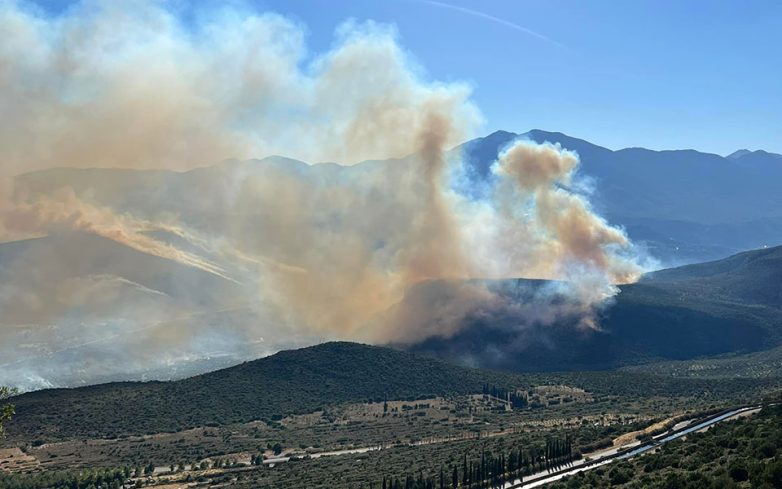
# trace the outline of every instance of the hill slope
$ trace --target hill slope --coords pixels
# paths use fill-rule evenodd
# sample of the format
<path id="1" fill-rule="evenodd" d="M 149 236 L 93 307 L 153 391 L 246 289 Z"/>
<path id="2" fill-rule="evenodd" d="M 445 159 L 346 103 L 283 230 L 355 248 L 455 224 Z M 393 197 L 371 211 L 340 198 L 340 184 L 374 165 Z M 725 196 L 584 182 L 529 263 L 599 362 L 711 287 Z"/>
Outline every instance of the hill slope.
<path id="1" fill-rule="evenodd" d="M 718 383 L 699 379 L 682 380 L 625 372 L 582 372 L 536 375 L 520 375 L 461 367 L 434 359 L 391 349 L 351 343 L 333 342 L 303 349 L 286 351 L 261 359 L 179 381 L 114 383 L 69 389 L 51 389 L 24 394 L 11 399 L 16 406 L 16 415 L 7 426 L 8 438 L 2 444 L 16 446 L 38 442 L 94 438 L 105 438 L 178 431 L 190 428 L 275 419 L 293 414 L 314 412 L 344 403 L 389 400 L 410 400 L 435 396 L 480 393 L 485 384 L 508 388 L 528 388 L 541 385 L 566 385 L 581 388 L 593 394 L 596 399 L 638 399 L 657 396 L 676 398 L 698 398 L 718 402 L 750 396 L 779 384 L 779 379 L 739 380 L 724 379 Z"/>
<path id="2" fill-rule="evenodd" d="M 507 374 L 465 368 L 391 349 L 350 343 L 328 343 L 308 348 L 280 352 L 269 357 L 179 381 L 138 383 L 134 382 L 114 383 L 71 389 L 51 389 L 24 394 L 13 399 L 17 414 L 7 428 L 10 439 L 90 437 L 111 437 L 125 434 L 175 431 L 197 426 L 242 422 L 308 412 L 339 403 L 389 399 L 412 399 L 445 394 L 460 394 L 480 392 L 483 384 L 520 385 L 520 378 Z"/>
<path id="3" fill-rule="evenodd" d="M 186 372 L 202 372 L 228 363 L 212 363 L 212 358 L 242 360 L 322 340 L 311 333 L 294 331 L 264 301 L 269 280 L 278 266 L 320 269 L 323 260 L 313 258 L 311 243 L 318 240 L 328 250 L 343 250 L 341 240 L 323 239 L 320 231 L 305 239 L 292 229 L 327 229 L 333 237 L 374 236 L 379 247 L 415 222 L 415 207 L 399 195 L 426 196 L 414 187 L 417 168 L 410 158 L 364 162 L 348 167 L 335 164 L 309 164 L 282 157 L 269 157 L 262 160 L 230 161 L 185 172 L 102 169 L 55 169 L 15 177 L 31 195 L 56 193 L 61 187 L 70 187 L 82 201 L 124 217 L 168 224 L 189 231 L 181 236 L 164 228 L 146 231 L 161 248 L 186 252 L 225 271 L 223 278 L 180 262 L 140 252 L 108 239 L 55 229 L 50 237 L 0 245 L 0 357 L 8 367 L 0 371 L 0 381 L 27 389 L 118 380 L 157 378 L 172 366 L 191 365 Z M 687 263 L 726 256 L 735 251 L 782 241 L 782 198 L 775 185 L 782 177 L 779 155 L 760 152 L 741 152 L 728 158 L 691 151 L 612 150 L 560 133 L 534 130 L 523 135 L 537 141 L 553 141 L 578 152 L 582 160 L 581 173 L 595 179 L 595 206 L 665 263 Z M 732 340 L 744 351 L 764 348 L 769 339 L 752 325 L 770 320 L 766 310 L 741 306 L 735 322 L 727 300 L 704 309 L 684 307 L 669 290 L 642 285 L 626 288 L 624 297 L 602 322 L 614 330 L 626 329 L 632 345 L 597 340 L 599 333 L 589 337 L 596 353 L 577 348 L 568 351 L 569 361 L 558 360 L 555 364 L 594 367 L 593 356 L 602 355 L 610 367 L 622 352 L 599 349 L 632 347 L 629 355 L 677 358 L 728 351 Z M 499 150 L 519 135 L 508 132 L 497 132 L 456 148 L 465 153 L 470 178 L 460 179 L 465 194 L 489 191 L 479 180 L 486 179 Z M 664 330 L 671 314 L 725 333 L 696 349 L 697 335 L 666 350 L 650 346 L 647 328 Z M 528 330 L 525 342 L 542 341 L 544 348 L 529 352 L 528 364 L 551 365 L 545 345 L 572 333 L 572 328 Z M 516 339 L 514 316 L 483 321 L 490 332 L 501 322 L 506 340 Z M 482 335 L 466 335 L 455 351 L 484 352 Z M 650 295 L 670 306 L 667 312 L 648 303 Z M 281 201 L 288 202 L 290 213 L 279 211 Z M 292 190 L 280 194 L 279 183 Z"/>
<path id="4" fill-rule="evenodd" d="M 644 277 L 643 284 L 659 286 L 669 284 L 679 290 L 695 294 L 700 297 L 709 295 L 731 300 L 753 304 L 759 304 L 776 308 L 782 308 L 782 267 L 782 246 L 764 249 L 744 252 L 722 260 L 654 272 Z"/>
<path id="5" fill-rule="evenodd" d="M 682 360 L 722 354 L 765 350 L 782 344 L 782 302 L 778 285 L 782 276 L 782 247 L 744 253 L 719 261 L 655 272 L 636 284 L 622 286 L 614 304 L 607 306 L 599 315 L 600 330 L 591 331 L 575 328 L 575 321 L 559 321 L 552 325 L 529 324 L 515 314 L 512 308 L 487 317 L 478 317 L 466 329 L 450 339 L 431 339 L 412 347 L 413 351 L 424 352 L 455 360 L 469 359 L 473 365 L 519 371 L 603 369 L 660 360 Z M 515 295 L 508 297 L 511 303 L 523 302 L 523 297 Z M 507 287 L 503 290 L 515 291 L 520 287 Z"/>

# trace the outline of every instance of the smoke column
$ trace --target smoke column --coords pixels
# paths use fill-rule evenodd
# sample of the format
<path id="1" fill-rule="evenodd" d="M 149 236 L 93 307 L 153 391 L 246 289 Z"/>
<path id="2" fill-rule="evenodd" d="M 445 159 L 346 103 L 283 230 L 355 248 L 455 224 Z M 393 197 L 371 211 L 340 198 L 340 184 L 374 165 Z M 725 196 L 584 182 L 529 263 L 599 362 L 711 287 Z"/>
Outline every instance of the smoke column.
<path id="1" fill-rule="evenodd" d="M 483 121 L 466 84 L 433 82 L 400 46 L 394 28 L 371 23 L 345 22 L 336 32 L 334 47 L 326 53 L 307 53 L 304 27 L 284 17 L 232 8 L 191 11 L 194 22 L 186 26 L 162 3 L 81 1 L 54 18 L 25 2 L 0 1 L 0 108 L 7 123 L 0 128 L 0 247 L 14 243 L 19 251 L 0 263 L 2 320 L 0 331 L 1 383 L 37 386 L 73 382 L 72 376 L 51 381 L 47 372 L 64 369 L 92 380 L 90 372 L 114 368 L 119 357 L 132 369 L 164 357 L 160 367 L 219 354 L 246 358 L 324 339 L 409 343 L 457 332 L 470 314 L 496 307 L 504 301 L 485 279 L 540 278 L 560 280 L 557 292 L 573 298 L 564 306 L 518 307 L 520 323 L 553 322 L 565 307 L 582 315 L 584 324 L 595 328 L 592 311 L 617 293 L 616 284 L 634 281 L 641 272 L 625 234 L 594 214 L 585 195 L 574 190 L 579 157 L 550 144 L 515 141 L 494 162 L 488 197 L 476 199 L 458 193 L 454 182 L 463 177 L 461 158 L 450 149 L 475 134 Z M 246 161 L 278 153 L 317 165 L 278 157 Z M 28 352 L 14 347 L 22 343 L 37 346 Z"/>

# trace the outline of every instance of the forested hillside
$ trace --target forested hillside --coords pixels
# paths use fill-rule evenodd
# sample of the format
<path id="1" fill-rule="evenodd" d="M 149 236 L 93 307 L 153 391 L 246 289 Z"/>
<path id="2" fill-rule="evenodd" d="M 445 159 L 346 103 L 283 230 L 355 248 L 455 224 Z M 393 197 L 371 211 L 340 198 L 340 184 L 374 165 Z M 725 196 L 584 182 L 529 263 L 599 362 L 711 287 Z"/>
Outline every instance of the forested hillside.
<path id="1" fill-rule="evenodd" d="M 578 317 L 562 316 L 552 324 L 535 323 L 518 314 L 513 307 L 474 317 L 466 328 L 451 338 L 433 338 L 411 347 L 413 351 L 428 353 L 457 362 L 465 358 L 482 367 L 521 371 L 546 371 L 607 369 L 668 360 L 684 360 L 730 353 L 748 353 L 772 349 L 782 344 L 782 289 L 782 247 L 745 252 L 722 260 L 654 272 L 635 284 L 623 285 L 615 299 L 597 312 L 598 330 L 577 328 Z M 524 303 L 535 283 L 521 280 L 494 287 L 511 304 Z M 504 351 L 505 355 L 494 355 L 494 351 Z"/>
<path id="2" fill-rule="evenodd" d="M 178 431 L 194 427 L 219 426 L 256 420 L 278 420 L 289 415 L 309 413 L 345 403 L 392 400 L 413 400 L 447 395 L 480 394 L 487 385 L 503 389 L 526 388 L 535 385 L 566 385 L 581 388 L 602 400 L 650 398 L 660 396 L 676 399 L 697 398 L 704 402 L 737 402 L 779 385 L 778 378 L 759 380 L 726 380 L 718 383 L 699 379 L 674 379 L 644 374 L 617 372 L 584 372 L 533 374 L 514 374 L 460 367 L 438 360 L 387 348 L 337 342 L 296 350 L 284 351 L 269 357 L 179 381 L 113 383 L 70 389 L 54 389 L 32 392 L 13 398 L 17 414 L 8 426 L 9 444 L 78 438 L 112 438 L 128 435 Z"/>
<path id="3" fill-rule="evenodd" d="M 280 352 L 269 357 L 179 381 L 169 382 L 134 382 L 112 383 L 72 389 L 55 389 L 32 392 L 16 397 L 17 415 L 8 429 L 11 437 L 65 438 L 76 436 L 112 437 L 120 435 L 180 430 L 196 426 L 217 425 L 286 416 L 291 414 L 312 412 L 320 408 L 340 403 L 390 399 L 417 399 L 435 395 L 478 393 L 484 384 L 521 387 L 523 379 L 514 375 L 466 368 L 396 350 L 351 343 L 326 343 L 314 347 Z"/>

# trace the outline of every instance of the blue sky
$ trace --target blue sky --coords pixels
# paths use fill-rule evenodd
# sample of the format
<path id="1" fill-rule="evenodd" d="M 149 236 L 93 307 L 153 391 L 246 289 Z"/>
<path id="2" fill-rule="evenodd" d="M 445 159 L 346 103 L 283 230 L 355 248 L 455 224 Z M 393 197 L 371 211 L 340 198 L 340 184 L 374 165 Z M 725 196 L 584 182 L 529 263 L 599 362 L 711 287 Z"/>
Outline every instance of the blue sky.
<path id="1" fill-rule="evenodd" d="M 431 79 L 468 81 L 474 88 L 474 98 L 486 118 L 486 133 L 498 129 L 520 132 L 535 128 L 566 133 L 612 148 L 642 146 L 654 149 L 692 148 L 726 155 L 738 148 L 761 149 L 782 153 L 782 2 L 771 0 L 713 1 L 653 0 L 621 1 L 509 0 L 385 0 L 260 0 L 247 3 L 259 11 L 274 11 L 295 19 L 308 28 L 308 47 L 315 53 L 329 49 L 336 28 L 348 18 L 395 24 L 402 45 L 414 55 Z M 54 12 L 69 2 L 49 1 L 43 4 Z"/>

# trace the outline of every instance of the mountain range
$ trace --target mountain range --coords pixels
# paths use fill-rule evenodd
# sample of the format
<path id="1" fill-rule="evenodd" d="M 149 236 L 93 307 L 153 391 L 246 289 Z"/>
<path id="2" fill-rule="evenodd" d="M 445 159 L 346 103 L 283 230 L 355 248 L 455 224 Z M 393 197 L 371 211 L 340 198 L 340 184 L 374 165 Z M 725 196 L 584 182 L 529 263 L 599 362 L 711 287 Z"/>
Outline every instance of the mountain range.
<path id="1" fill-rule="evenodd" d="M 509 143 L 519 137 L 539 142 L 551 142 L 578 153 L 581 162 L 580 173 L 592 179 L 595 191 L 589 200 L 611 223 L 624 226 L 632 240 L 646 244 L 651 255 L 667 267 L 722 258 L 740 251 L 782 244 L 782 196 L 777 187 L 782 178 L 782 155 L 760 151 L 740 150 L 726 157 L 692 150 L 675 150 L 657 151 L 641 148 L 628 148 L 615 151 L 561 133 L 533 130 L 523 134 L 501 131 L 467 142 L 459 148 L 476 176 L 485 178 L 498 154 Z"/>
<path id="2" fill-rule="evenodd" d="M 268 341 L 279 334 L 279 325 L 269 320 L 268 312 L 254 306 L 263 289 L 246 257 L 222 254 L 221 243 L 201 236 L 227 236 L 263 252 L 264 260 L 284 266 L 291 249 L 276 244 L 275 236 L 290 233 L 285 220 L 275 214 L 278 204 L 294 198 L 266 182 L 316 182 L 320 191 L 306 197 L 305 208 L 292 210 L 312 213 L 337 236 L 368 227 L 381 227 L 411 219 L 410 210 L 402 207 L 361 220 L 361 202 L 392 198 L 403 184 L 407 159 L 370 161 L 351 166 L 328 163 L 312 164 L 277 156 L 261 160 L 229 161 L 188 171 L 59 168 L 16 176 L 32 195 L 51 195 L 68 186 L 79 198 L 143 220 L 174 219 L 200 234 L 189 236 L 167 229 L 150 229 L 145 234 L 198 258 L 196 262 L 151 254 L 123 241 L 122 229 L 99 234 L 92 230 L 57 229 L 45 236 L 0 244 L 0 357 L 5 359 L 0 381 L 30 389 L 128 379 L 183 377 L 322 339 L 305 331 L 285 330 L 284 340 Z M 726 157 L 689 150 L 660 152 L 635 147 L 614 151 L 559 133 L 535 130 L 522 134 L 499 131 L 454 148 L 466 164 L 465 192 L 480 192 L 500 151 L 516 138 L 555 143 L 580 155 L 579 188 L 591 188 L 590 203 L 613 224 L 623 226 L 633 241 L 660 262 L 660 267 L 716 260 L 744 250 L 760 249 L 714 262 L 651 273 L 637 284 L 622 286 L 616 301 L 597 311 L 598 329 L 582 329 L 574 316 L 544 325 L 521 324 L 511 309 L 500 309 L 473 321 L 454 336 L 432 339 L 404 347 L 472 365 L 514 370 L 601 369 L 657 360 L 677 360 L 725 353 L 758 351 L 779 345 L 779 279 L 782 236 L 782 194 L 776 187 L 782 179 L 782 156 L 759 151 L 740 150 Z M 344 205 L 342 218 L 336 220 L 324 203 L 331 189 L 356 181 L 363 185 L 356 204 Z M 493 285 L 510 304 L 532 294 L 541 283 L 521 279 Z M 306 238 L 293 236 L 286 245 L 304 249 L 312 244 Z M 408 300 L 438 284 L 425 283 L 408 291 Z"/>
<path id="3" fill-rule="evenodd" d="M 666 267 L 721 258 L 741 251 L 782 244 L 782 196 L 777 187 L 782 178 L 782 155 L 761 151 L 739 150 L 725 157 L 691 150 L 656 151 L 642 148 L 627 148 L 615 151 L 562 133 L 532 130 L 525 133 L 498 131 L 484 137 L 471 140 L 453 149 L 465 162 L 470 186 L 476 187 L 491 174 L 490 167 L 504 147 L 518 138 L 555 143 L 578 154 L 581 163 L 579 173 L 593 189 L 590 200 L 595 209 L 613 224 L 623 226 L 633 240 L 646 246 L 650 254 Z M 260 174 L 282 179 L 296 177 L 326 183 L 344 182 L 348 176 L 361 175 L 370 180 L 385 168 L 404 167 L 406 159 L 376 160 L 345 166 L 329 163 L 311 164 L 288 158 L 273 156 L 258 160 L 241 161 L 229 160 L 213 166 L 182 172 L 155 170 L 85 169 L 58 168 L 17 176 L 32 192 L 49 193 L 64 185 L 120 212 L 131 212 L 144 218 L 164 214 L 175 215 L 189 224 L 220 231 L 244 180 Z"/>

